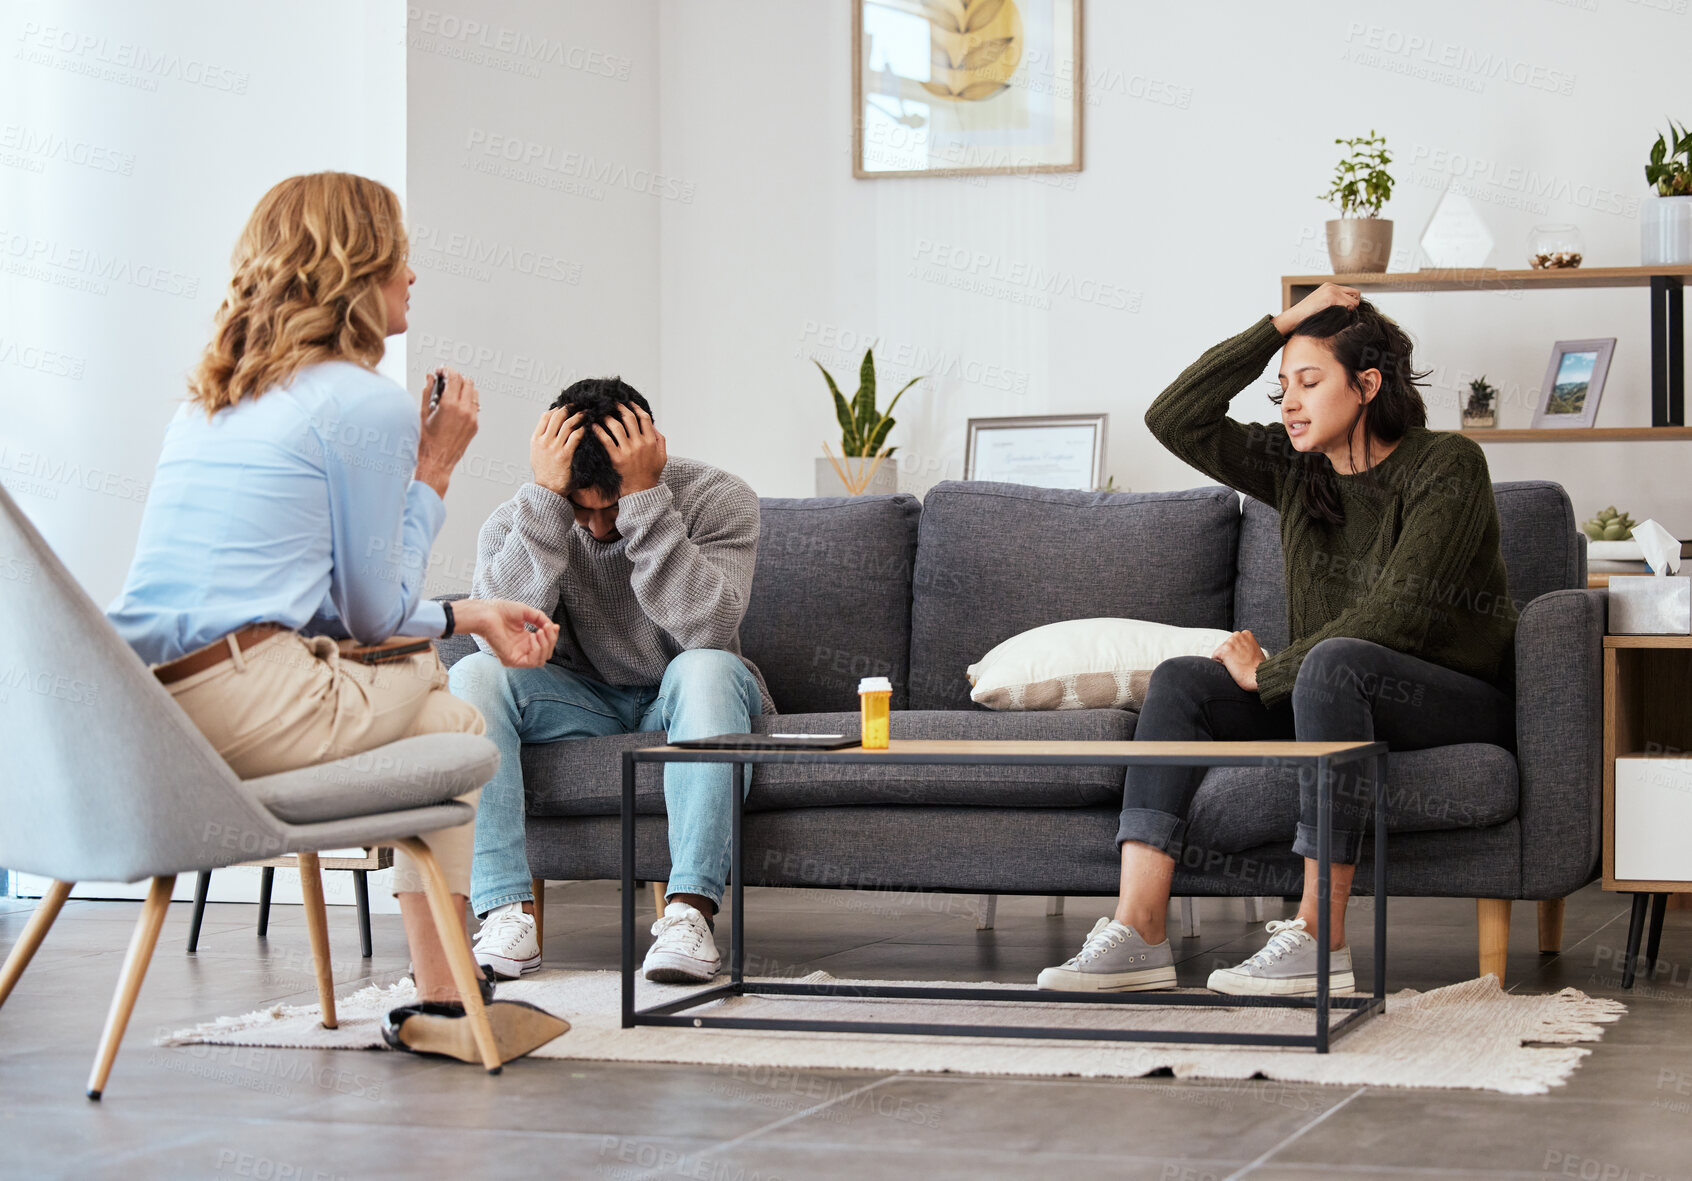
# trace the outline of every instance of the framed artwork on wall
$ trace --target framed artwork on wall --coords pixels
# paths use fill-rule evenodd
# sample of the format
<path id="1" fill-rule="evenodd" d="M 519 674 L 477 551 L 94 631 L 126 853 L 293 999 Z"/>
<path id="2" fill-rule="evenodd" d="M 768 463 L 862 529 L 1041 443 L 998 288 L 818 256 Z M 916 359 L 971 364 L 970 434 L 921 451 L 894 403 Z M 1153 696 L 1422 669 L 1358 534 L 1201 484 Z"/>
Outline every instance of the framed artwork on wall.
<path id="1" fill-rule="evenodd" d="M 1093 490 L 1103 482 L 1108 414 L 1100 414 L 975 418 L 968 420 L 964 478 L 1063 489 Z"/>
<path id="2" fill-rule="evenodd" d="M 1082 0 L 853 0 L 853 173 L 859 178 L 1080 172 L 1082 165 Z"/>
<path id="3" fill-rule="evenodd" d="M 1533 428 L 1586 428 L 1594 425 L 1616 338 L 1597 338 L 1585 340 L 1557 341 L 1554 346 L 1532 422 Z"/>

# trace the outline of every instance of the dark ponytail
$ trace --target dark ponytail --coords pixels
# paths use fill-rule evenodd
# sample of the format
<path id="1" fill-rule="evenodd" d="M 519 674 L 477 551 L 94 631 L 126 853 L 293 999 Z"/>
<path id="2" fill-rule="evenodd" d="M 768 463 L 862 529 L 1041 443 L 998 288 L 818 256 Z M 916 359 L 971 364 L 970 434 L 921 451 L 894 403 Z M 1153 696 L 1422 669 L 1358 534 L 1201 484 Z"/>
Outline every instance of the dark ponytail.
<path id="1" fill-rule="evenodd" d="M 1367 451 L 1371 441 L 1395 443 L 1410 429 L 1426 426 L 1426 407 L 1418 387 L 1428 373 L 1412 369 L 1412 341 L 1399 325 L 1365 299 L 1354 308 L 1334 305 L 1313 314 L 1295 328 L 1292 335 L 1322 340 L 1346 372 L 1349 386 L 1362 395 L 1361 372 L 1374 368 L 1381 372 L 1381 384 L 1374 399 L 1359 405 L 1358 418 L 1364 422 L 1364 444 Z M 1300 457 L 1301 500 L 1306 512 L 1331 524 L 1342 525 L 1345 519 L 1334 467 L 1323 453 L 1308 453 Z"/>

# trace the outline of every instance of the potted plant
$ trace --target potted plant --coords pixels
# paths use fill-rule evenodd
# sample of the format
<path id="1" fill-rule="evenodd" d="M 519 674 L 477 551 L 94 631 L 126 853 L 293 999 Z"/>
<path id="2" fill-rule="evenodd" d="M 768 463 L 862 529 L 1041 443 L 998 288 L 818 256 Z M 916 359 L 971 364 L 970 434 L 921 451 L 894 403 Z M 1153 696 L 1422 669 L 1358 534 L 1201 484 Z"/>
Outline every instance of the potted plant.
<path id="1" fill-rule="evenodd" d="M 1493 405 L 1498 391 L 1482 375 L 1469 383 L 1470 393 L 1466 404 L 1462 411 L 1462 424 L 1465 429 L 1480 428 L 1489 428 L 1495 426 L 1495 410 Z"/>
<path id="2" fill-rule="evenodd" d="M 1322 196 L 1340 209 L 1340 218 L 1326 221 L 1327 243 L 1334 274 L 1385 272 L 1391 252 L 1393 222 L 1377 216 L 1392 193 L 1393 179 L 1384 168 L 1392 161 L 1382 138 L 1372 128 L 1368 136 L 1333 141 L 1351 151 L 1339 162 L 1329 191 Z"/>
<path id="3" fill-rule="evenodd" d="M 829 371 L 813 359 L 828 386 L 842 433 L 840 457 L 836 458 L 826 442 L 822 445 L 826 456 L 816 461 L 816 490 L 818 496 L 859 495 L 864 493 L 889 494 L 896 491 L 897 475 L 895 467 L 883 467 L 883 461 L 893 454 L 894 448 L 885 446 L 885 439 L 895 423 L 891 413 L 902 394 L 922 378 L 914 377 L 900 388 L 884 412 L 878 410 L 876 404 L 876 379 L 872 347 L 866 350 L 861 364 L 859 387 L 850 402 L 843 396 Z"/>
<path id="4" fill-rule="evenodd" d="M 1644 175 L 1656 191 L 1641 206 L 1641 260 L 1644 265 L 1692 263 L 1692 133 L 1670 120 L 1668 136 L 1659 135 L 1651 149 Z"/>

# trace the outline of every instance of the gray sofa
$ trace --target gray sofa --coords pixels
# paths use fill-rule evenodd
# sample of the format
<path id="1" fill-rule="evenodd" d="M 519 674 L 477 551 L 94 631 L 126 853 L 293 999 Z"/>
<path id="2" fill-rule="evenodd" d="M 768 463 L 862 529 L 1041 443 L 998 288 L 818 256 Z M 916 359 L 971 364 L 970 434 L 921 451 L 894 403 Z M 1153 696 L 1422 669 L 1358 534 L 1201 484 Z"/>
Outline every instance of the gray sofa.
<path id="1" fill-rule="evenodd" d="M 884 674 L 894 682 L 893 737 L 1130 739 L 1137 715 L 1120 709 L 995 714 L 971 703 L 964 669 L 1000 641 L 1039 624 L 1114 615 L 1188 626 L 1251 629 L 1272 651 L 1288 639 L 1278 514 L 1223 487 L 1147 494 L 1092 494 L 989 483 L 942 482 L 925 496 L 764 500 L 757 572 L 741 642 L 763 672 L 782 715 L 754 720 L 755 728 L 819 732 L 855 728 L 858 678 Z M 1593 879 L 1599 848 L 1601 641 L 1605 628 L 1605 593 L 1586 590 L 1585 544 L 1563 489 L 1549 482 L 1495 485 L 1512 596 L 1521 606 L 1517 643 L 1518 751 L 1477 743 L 1389 755 L 1389 892 L 1399 895 L 1478 898 L 1482 969 L 1502 976 L 1510 900 L 1542 900 L 1542 950 L 1559 939 L 1561 898 Z M 1114 841 L 1122 789 L 1121 768 L 815 767 L 759 765 L 748 796 L 746 875 L 750 885 L 1051 895 L 1115 895 L 1119 870 Z M 1298 894 L 1303 863 L 1289 852 L 1298 810 L 1296 772 L 1234 768 L 1209 771 L 1195 800 L 1174 893 L 1201 896 Z M 537 878 L 575 880 L 619 877 L 620 752 L 662 742 L 658 732 L 525 747 L 529 861 Z M 638 778 L 637 877 L 662 882 L 669 867 L 660 768 L 646 765 Z M 440 645 L 448 663 L 471 649 L 467 637 Z M 1367 856 L 1357 878 L 1360 891 L 1373 880 Z"/>

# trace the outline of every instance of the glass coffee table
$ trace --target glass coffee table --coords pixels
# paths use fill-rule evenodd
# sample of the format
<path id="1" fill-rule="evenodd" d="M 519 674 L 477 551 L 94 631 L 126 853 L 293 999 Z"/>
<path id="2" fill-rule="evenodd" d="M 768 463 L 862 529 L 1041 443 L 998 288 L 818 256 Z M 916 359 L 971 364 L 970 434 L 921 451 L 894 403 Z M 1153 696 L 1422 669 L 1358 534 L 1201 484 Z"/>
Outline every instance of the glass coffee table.
<path id="1" fill-rule="evenodd" d="M 683 749 L 669 745 L 624 752 L 622 791 L 622 1028 L 640 1025 L 704 1028 L 1212 1044 L 1309 1048 L 1326 1054 L 1332 1040 L 1385 1010 L 1386 927 L 1385 792 L 1384 774 L 1375 783 L 1373 851 L 1374 885 L 1373 992 L 1338 996 L 1330 991 L 1329 912 L 1323 906 L 1317 927 L 1317 994 L 1313 997 L 1245 997 L 1183 992 L 1076 993 L 1027 988 L 909 986 L 750 980 L 745 977 L 743 851 L 744 785 L 749 766 L 760 763 L 805 764 L 1061 766 L 1245 766 L 1311 769 L 1318 785 L 1318 883 L 1321 898 L 1330 895 L 1333 800 L 1332 768 L 1385 755 L 1385 742 L 1233 742 L 893 740 L 888 749 L 786 750 Z M 646 1009 L 635 1007 L 635 770 L 639 763 L 726 763 L 732 766 L 731 923 L 728 981 Z M 1314 1014 L 1310 1034 L 1048 1027 L 1008 1024 L 964 1024 L 726 1016 L 689 1012 L 724 999 L 747 996 L 868 998 L 909 1000 L 1245 1008 L 1308 1009 Z"/>

